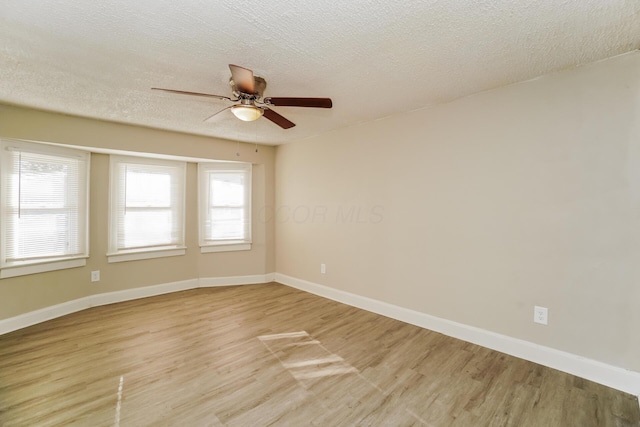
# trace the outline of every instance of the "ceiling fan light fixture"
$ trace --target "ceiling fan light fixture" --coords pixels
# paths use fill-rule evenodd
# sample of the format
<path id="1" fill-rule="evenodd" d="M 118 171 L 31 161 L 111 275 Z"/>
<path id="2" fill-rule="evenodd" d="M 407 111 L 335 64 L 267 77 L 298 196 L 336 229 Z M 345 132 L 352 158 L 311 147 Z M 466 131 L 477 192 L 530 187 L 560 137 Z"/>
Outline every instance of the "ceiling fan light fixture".
<path id="1" fill-rule="evenodd" d="M 263 115 L 263 110 L 255 106 L 251 105 L 234 105 L 231 109 L 232 113 L 239 119 L 245 121 L 255 121 Z"/>

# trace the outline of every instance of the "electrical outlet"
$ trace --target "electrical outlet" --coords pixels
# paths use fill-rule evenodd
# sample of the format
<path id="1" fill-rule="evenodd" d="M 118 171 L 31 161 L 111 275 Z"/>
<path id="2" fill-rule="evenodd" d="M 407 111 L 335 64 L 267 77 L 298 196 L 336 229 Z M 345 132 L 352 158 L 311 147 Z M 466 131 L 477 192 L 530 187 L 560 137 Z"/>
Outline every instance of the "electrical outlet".
<path id="1" fill-rule="evenodd" d="M 323 262 L 320 266 L 320 270 L 321 274 L 325 274 L 326 272 L 326 266 Z"/>
<path id="2" fill-rule="evenodd" d="M 546 307 L 534 306 L 534 322 L 537 323 L 545 325 L 549 324 L 548 323 L 548 310 Z"/>
<path id="3" fill-rule="evenodd" d="M 100 271 L 98 270 L 96 271 L 92 271 L 91 274 L 91 280 L 92 282 L 96 282 L 100 281 Z"/>

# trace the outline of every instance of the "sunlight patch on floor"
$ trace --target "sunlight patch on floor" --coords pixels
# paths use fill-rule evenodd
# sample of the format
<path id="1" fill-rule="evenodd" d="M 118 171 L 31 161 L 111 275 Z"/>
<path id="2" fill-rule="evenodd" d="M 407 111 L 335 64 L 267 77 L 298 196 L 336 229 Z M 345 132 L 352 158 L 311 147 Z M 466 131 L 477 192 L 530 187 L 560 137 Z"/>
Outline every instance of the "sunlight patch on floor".
<path id="1" fill-rule="evenodd" d="M 120 425 L 120 417 L 122 400 L 124 376 L 121 376 L 119 380 L 119 384 L 117 394 L 117 401 L 114 420 L 114 427 L 119 427 Z"/>
<path id="2" fill-rule="evenodd" d="M 357 369 L 349 364 L 341 357 L 328 351 L 319 341 L 314 339 L 305 331 L 294 332 L 259 336 L 258 338 L 265 346 L 280 362 L 283 367 L 288 370 L 296 380 L 306 387 L 302 381 L 324 377 L 359 373 Z"/>

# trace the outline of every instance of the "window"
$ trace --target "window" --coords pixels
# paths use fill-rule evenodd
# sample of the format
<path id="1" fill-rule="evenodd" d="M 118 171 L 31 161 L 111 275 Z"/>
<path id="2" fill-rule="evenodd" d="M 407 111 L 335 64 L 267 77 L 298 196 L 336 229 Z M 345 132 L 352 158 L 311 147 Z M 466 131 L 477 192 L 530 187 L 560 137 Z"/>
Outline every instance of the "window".
<path id="1" fill-rule="evenodd" d="M 179 255 L 185 255 L 184 238 L 184 203 L 186 163 L 134 157 L 111 156 L 111 165 L 110 182 L 111 188 L 109 262 L 114 262 Z"/>
<path id="2" fill-rule="evenodd" d="M 88 207 L 89 153 L 50 145 L 8 140 L 2 140 L 1 149 L 0 197 L 2 209 L 0 231 L 0 278 L 10 277 L 85 265 L 88 254 Z"/>
<path id="3" fill-rule="evenodd" d="M 238 250 L 247 250 L 251 248 L 251 164 L 231 162 L 198 163 L 199 187 L 200 242 L 202 252 L 212 252 Z"/>

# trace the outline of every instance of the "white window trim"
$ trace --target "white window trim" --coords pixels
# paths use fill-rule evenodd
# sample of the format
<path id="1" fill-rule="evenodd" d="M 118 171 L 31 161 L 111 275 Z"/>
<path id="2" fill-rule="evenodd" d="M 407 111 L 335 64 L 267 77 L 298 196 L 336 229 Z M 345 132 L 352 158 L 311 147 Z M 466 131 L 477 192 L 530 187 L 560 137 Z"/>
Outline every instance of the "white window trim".
<path id="1" fill-rule="evenodd" d="M 201 253 L 229 252 L 232 251 L 240 251 L 251 250 L 253 244 L 249 243 L 237 243 L 235 244 L 213 244 L 209 245 L 201 246 Z"/>
<path id="2" fill-rule="evenodd" d="M 186 214 L 186 173 L 187 165 L 185 161 L 159 159 L 146 157 L 115 155 L 110 155 L 109 178 L 109 252 L 107 253 L 108 263 L 113 263 L 158 258 L 186 255 L 186 250 L 185 242 L 186 240 L 185 228 Z M 113 199 L 115 192 L 113 188 L 115 178 L 114 175 L 115 164 L 120 161 L 128 161 L 134 163 L 156 165 L 181 165 L 183 174 L 182 203 L 182 242 L 176 245 L 169 245 L 165 246 L 118 250 L 114 248 L 114 243 L 117 239 L 117 217 L 114 212 Z"/>
<path id="3" fill-rule="evenodd" d="M 86 205 L 83 213 L 85 217 L 84 228 L 85 251 L 81 254 L 77 254 L 66 257 L 58 257 L 33 261 L 18 262 L 2 265 L 0 269 L 0 279 L 80 267 L 85 266 L 90 254 L 89 247 L 90 220 L 89 216 L 90 198 L 90 184 L 91 152 L 50 144 L 18 140 L 2 138 L 0 142 L 0 150 L 9 150 L 13 148 L 22 149 L 29 152 L 80 158 L 86 161 L 85 174 L 85 180 L 86 186 L 85 191 Z M 0 242 L 6 242 L 6 230 L 4 224 L 0 229 Z M 4 244 L 0 244 L 0 262 L 5 259 L 5 251 Z M 2 198 L 2 185 L 0 185 L 0 201 Z"/>
<path id="4" fill-rule="evenodd" d="M 65 259 L 58 261 L 44 262 L 21 265 L 21 266 L 16 265 L 8 267 L 4 267 L 0 272 L 0 279 L 15 277 L 25 275 L 34 274 L 65 269 L 81 267 L 86 266 L 86 257 L 83 258 Z"/>
<path id="5" fill-rule="evenodd" d="M 211 161 L 211 162 L 198 162 L 198 216 L 199 244 L 201 253 L 209 253 L 239 251 L 251 250 L 252 246 L 252 225 L 253 221 L 252 206 L 252 181 L 253 177 L 252 164 L 243 162 Z M 227 240 L 209 241 L 204 239 L 204 222 L 206 206 L 208 202 L 208 196 L 203 189 L 208 185 L 205 179 L 208 170 L 228 171 L 237 171 L 244 168 L 248 171 L 249 178 L 247 184 L 248 196 L 247 207 L 250 217 L 248 229 L 248 239 L 244 240 Z"/>
<path id="6" fill-rule="evenodd" d="M 186 247 L 169 247 L 167 248 L 162 248 L 151 251 L 149 250 L 137 250 L 121 251 L 117 253 L 111 253 L 107 254 L 108 259 L 108 263 L 114 263 L 138 260 L 150 259 L 186 255 Z"/>

